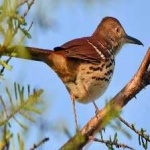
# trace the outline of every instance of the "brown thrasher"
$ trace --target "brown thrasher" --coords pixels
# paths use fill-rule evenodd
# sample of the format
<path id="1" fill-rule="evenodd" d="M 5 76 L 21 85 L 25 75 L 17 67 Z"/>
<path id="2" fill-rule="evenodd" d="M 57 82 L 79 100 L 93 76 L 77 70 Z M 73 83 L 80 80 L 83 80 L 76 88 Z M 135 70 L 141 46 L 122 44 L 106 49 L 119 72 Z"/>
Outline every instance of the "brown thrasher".
<path id="1" fill-rule="evenodd" d="M 131 43 L 140 45 L 144 45 L 140 41 L 132 37 L 127 35 L 124 29 L 120 23 L 116 18 L 110 17 L 105 17 L 98 26 L 94 33 L 91 36 L 75 39 L 68 42 L 59 47 L 54 48 L 54 51 L 28 47 L 26 48 L 28 49 L 32 59 L 42 61 L 49 65 L 57 74 L 61 79 L 65 85 L 67 89 L 70 94 L 73 101 L 77 101 L 81 103 L 86 103 L 93 102 L 102 95 L 108 86 L 112 77 L 114 69 L 115 63 L 115 57 L 125 43 Z M 75 120 L 76 118 L 76 112 L 75 114 Z M 74 110 L 75 112 L 75 105 Z M 77 126 L 77 120 L 76 123 Z"/>

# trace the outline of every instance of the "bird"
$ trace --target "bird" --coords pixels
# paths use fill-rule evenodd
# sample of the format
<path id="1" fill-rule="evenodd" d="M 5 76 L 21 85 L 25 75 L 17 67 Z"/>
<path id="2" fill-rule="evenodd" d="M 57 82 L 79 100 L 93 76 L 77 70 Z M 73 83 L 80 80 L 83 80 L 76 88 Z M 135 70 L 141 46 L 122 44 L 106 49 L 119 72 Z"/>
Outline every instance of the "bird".
<path id="1" fill-rule="evenodd" d="M 96 102 L 94 101 L 101 97 L 106 90 L 110 82 L 113 75 L 115 64 L 115 59 L 117 55 L 120 51 L 123 45 L 128 43 L 140 45 L 144 45 L 141 41 L 133 37 L 128 35 L 125 31 L 119 20 L 113 17 L 104 17 L 99 24 L 96 29 L 91 36 L 74 39 L 60 46 L 56 47 L 52 50 L 45 50 L 40 48 L 26 47 L 29 53 L 32 60 L 41 61 L 45 62 L 49 66 L 53 69 L 62 81 L 66 87 L 71 97 L 73 104 L 77 101 L 84 104 L 91 102 Z M 77 123 L 75 108 L 74 109 L 76 127 Z"/>

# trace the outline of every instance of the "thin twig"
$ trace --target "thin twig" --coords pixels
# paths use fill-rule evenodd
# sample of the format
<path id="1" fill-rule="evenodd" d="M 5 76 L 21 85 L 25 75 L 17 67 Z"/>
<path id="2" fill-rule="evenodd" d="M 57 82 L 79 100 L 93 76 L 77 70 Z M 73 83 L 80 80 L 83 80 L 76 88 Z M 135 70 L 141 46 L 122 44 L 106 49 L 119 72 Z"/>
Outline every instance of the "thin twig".
<path id="1" fill-rule="evenodd" d="M 138 130 L 132 125 L 131 125 L 121 117 L 119 115 L 118 119 L 124 124 L 136 133 L 140 136 L 144 138 L 145 140 L 150 142 L 150 136 L 146 134 L 145 134 Z"/>
<path id="2" fill-rule="evenodd" d="M 20 1 L 22 2 L 18 3 L 17 8 L 18 8 L 28 2 L 28 0 L 22 0 Z"/>
<path id="3" fill-rule="evenodd" d="M 26 17 L 32 5 L 34 4 L 35 0 L 31 0 L 30 4 L 27 0 L 27 3 L 28 7 L 26 11 L 24 12 L 23 17 Z"/>
<path id="4" fill-rule="evenodd" d="M 18 9 L 18 6 L 20 6 L 26 3 L 27 3 L 28 9 L 27 7 L 27 11 L 26 9 L 23 15 L 23 18 L 25 18 L 29 12 L 31 8 L 32 5 L 34 4 L 35 0 L 31 0 L 30 4 L 28 1 L 29 0 L 23 0 L 20 5 L 18 5 L 17 7 Z M 18 25 L 15 27 L 13 36 L 15 36 L 15 35 L 17 32 L 20 26 L 20 24 L 16 24 Z M 32 22 L 29 28 L 30 31 L 30 27 L 31 28 L 33 23 Z"/>
<path id="5" fill-rule="evenodd" d="M 112 145 L 116 147 L 117 148 L 123 148 L 123 149 L 127 148 L 131 150 L 135 150 L 135 149 L 127 145 L 122 143 L 118 143 L 117 141 L 112 141 L 108 140 L 100 139 L 93 137 L 90 136 L 89 139 L 93 141 L 103 143 L 107 145 L 105 146 L 110 145 Z"/>
<path id="6" fill-rule="evenodd" d="M 4 65 L 0 71 L 0 74 L 4 74 L 3 73 L 5 69 Z M 11 56 L 6 60 L 6 64 L 8 64 L 12 57 Z"/>
<path id="7" fill-rule="evenodd" d="M 4 65 L 0 71 L 0 75 L 2 75 L 5 69 Z M 12 57 L 10 57 L 6 60 L 6 64 L 8 64 Z"/>
<path id="8" fill-rule="evenodd" d="M 33 145 L 33 148 L 30 148 L 30 150 L 35 150 L 36 149 L 46 142 L 49 141 L 49 138 L 47 137 L 43 139 L 39 142 L 38 143 Z"/>
<path id="9" fill-rule="evenodd" d="M 20 42 L 21 44 L 24 40 L 26 36 L 25 34 L 21 39 L 18 45 L 20 45 Z M 33 23 L 32 21 L 28 29 L 26 30 L 29 32 L 33 25 Z"/>
<path id="10" fill-rule="evenodd" d="M 0 95 L 0 100 L 2 104 L 3 108 L 4 111 L 7 118 L 8 118 L 8 114 L 7 111 L 6 106 L 2 97 Z"/>

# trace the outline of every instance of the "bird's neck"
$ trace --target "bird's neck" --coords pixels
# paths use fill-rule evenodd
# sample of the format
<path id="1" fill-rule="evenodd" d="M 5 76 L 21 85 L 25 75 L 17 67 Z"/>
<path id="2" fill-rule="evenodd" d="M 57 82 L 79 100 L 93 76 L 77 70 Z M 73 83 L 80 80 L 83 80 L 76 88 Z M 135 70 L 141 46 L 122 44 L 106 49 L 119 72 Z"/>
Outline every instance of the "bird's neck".
<path id="1" fill-rule="evenodd" d="M 93 34 L 92 37 L 98 41 L 105 47 L 112 52 L 113 55 L 116 56 L 120 50 L 122 46 L 123 45 L 119 43 L 121 42 L 117 42 L 109 37 L 105 35 L 102 35 L 98 34 L 100 35 Z"/>

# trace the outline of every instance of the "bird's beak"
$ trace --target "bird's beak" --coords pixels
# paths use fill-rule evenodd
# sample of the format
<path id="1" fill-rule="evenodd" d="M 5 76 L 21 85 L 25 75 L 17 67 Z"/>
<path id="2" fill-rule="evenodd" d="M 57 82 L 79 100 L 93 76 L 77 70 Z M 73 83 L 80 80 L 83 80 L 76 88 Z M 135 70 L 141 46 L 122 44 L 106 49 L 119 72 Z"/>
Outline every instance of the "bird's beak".
<path id="1" fill-rule="evenodd" d="M 130 43 L 139 45 L 143 45 L 143 43 L 137 39 L 126 34 L 125 37 L 125 41 L 126 43 Z"/>

